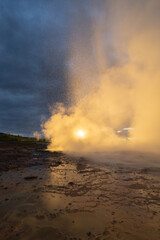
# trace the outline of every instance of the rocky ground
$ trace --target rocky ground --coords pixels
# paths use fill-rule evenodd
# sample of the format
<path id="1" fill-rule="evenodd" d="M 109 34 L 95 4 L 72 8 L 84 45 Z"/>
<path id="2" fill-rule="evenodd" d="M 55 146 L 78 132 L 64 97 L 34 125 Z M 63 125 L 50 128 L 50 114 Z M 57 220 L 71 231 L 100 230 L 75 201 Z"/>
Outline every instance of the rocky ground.
<path id="1" fill-rule="evenodd" d="M 159 155 L 127 152 L 102 153 L 104 154 L 95 153 L 91 155 L 69 155 L 59 152 L 52 152 L 45 151 L 47 144 L 35 143 L 24 143 L 4 142 L 0 144 L 0 240 L 12 240 L 16 239 L 27 240 L 52 240 L 56 239 L 71 240 L 86 239 L 113 240 L 117 239 L 128 240 L 160 240 L 160 159 Z"/>

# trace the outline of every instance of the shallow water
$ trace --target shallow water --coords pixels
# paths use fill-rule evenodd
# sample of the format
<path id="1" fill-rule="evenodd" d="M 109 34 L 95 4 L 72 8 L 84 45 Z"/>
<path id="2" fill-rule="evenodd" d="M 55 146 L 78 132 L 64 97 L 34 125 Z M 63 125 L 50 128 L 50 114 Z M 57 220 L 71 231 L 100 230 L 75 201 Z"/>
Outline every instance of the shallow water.
<path id="1" fill-rule="evenodd" d="M 103 154 L 103 157 L 97 153 L 93 159 L 91 156 L 83 157 L 58 154 L 51 157 L 47 166 L 43 164 L 17 170 L 13 169 L 9 171 L 0 173 L 0 239 L 9 239 L 39 240 L 43 239 L 47 240 L 54 239 L 103 239 L 142 240 L 156 240 L 160 239 L 160 169 L 158 166 L 158 156 L 153 156 L 144 154 L 138 155 L 135 153 L 117 153 Z M 135 164 L 134 159 L 143 159 L 142 163 Z M 151 163 L 155 159 L 156 165 Z M 146 158 L 146 166 L 144 164 Z"/>

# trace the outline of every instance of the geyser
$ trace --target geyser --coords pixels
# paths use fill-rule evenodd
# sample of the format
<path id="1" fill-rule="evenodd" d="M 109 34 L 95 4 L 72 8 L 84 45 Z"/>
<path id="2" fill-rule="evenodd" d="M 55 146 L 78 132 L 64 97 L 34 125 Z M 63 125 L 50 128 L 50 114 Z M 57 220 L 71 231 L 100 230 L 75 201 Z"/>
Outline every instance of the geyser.
<path id="1" fill-rule="evenodd" d="M 126 149 L 154 151 L 159 151 L 160 147 L 160 109 L 159 105 L 160 99 L 160 70 L 159 66 L 160 58 L 160 49 L 159 44 L 160 30 L 160 17 L 158 9 L 160 9 L 160 2 L 156 0 L 151 1 L 147 0 L 133 1 L 124 0 L 122 4 L 119 0 L 113 1 L 93 1 L 92 4 L 86 5 L 86 1 L 80 1 L 77 6 L 76 11 L 86 9 L 73 17 L 72 33 L 70 39 L 70 53 L 68 56 L 68 73 L 69 78 L 68 83 L 68 94 L 70 101 L 70 106 L 65 108 L 65 104 L 59 104 L 53 107 L 52 115 L 50 119 L 42 125 L 45 136 L 51 139 L 50 150 L 78 151 L 101 151 Z M 126 127 L 129 129 L 129 139 L 117 134 L 117 131 Z M 77 139 L 73 132 L 77 131 Z M 82 129 L 87 129 L 87 136 L 84 130 Z M 85 141 L 78 141 L 84 139 L 85 136 Z"/>

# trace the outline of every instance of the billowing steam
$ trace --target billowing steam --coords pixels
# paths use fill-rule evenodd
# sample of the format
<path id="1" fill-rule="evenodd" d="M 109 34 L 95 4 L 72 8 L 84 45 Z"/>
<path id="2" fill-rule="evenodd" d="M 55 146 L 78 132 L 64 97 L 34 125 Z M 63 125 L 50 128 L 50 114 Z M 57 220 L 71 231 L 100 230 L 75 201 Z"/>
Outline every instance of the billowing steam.
<path id="1" fill-rule="evenodd" d="M 74 19 L 74 24 L 70 42 L 71 42 L 68 69 L 69 73 L 68 92 L 68 96 L 71 102 L 70 107 L 66 107 L 62 104 L 57 104 L 54 108 L 51 118 L 43 125 L 43 131 L 46 137 L 51 138 L 51 144 L 49 148 L 53 150 L 78 151 L 99 151 L 127 149 L 134 149 L 156 151 L 160 149 L 160 48 L 159 44 L 160 34 L 160 1 L 156 0 L 151 1 L 147 0 L 132 1 L 126 0 L 121 1 L 117 0 L 111 1 L 92 1 L 88 1 L 89 5 L 86 5 L 86 1 L 80 1 L 81 8 L 77 5 L 77 10 L 81 11 Z M 121 136 L 119 133 L 125 127 L 131 127 L 128 137 Z"/>

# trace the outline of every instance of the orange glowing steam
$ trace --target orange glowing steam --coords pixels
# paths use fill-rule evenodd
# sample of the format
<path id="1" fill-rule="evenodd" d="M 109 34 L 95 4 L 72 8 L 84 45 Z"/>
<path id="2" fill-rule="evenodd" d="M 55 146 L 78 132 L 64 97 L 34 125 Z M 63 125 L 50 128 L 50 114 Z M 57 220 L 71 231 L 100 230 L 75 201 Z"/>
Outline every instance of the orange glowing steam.
<path id="1" fill-rule="evenodd" d="M 43 131 L 46 137 L 51 138 L 50 150 L 79 151 L 101 151 L 127 149 L 154 151 L 159 151 L 160 147 L 160 109 L 159 105 L 160 99 L 160 70 L 159 66 L 160 60 L 160 49 L 159 45 L 160 31 L 160 16 L 157 9 L 160 9 L 160 1 L 156 0 L 152 1 L 133 1 L 124 0 L 122 5 L 120 1 L 110 1 L 110 5 L 106 7 L 104 2 L 97 6 L 94 2 L 90 7 L 93 14 L 88 13 L 86 18 L 86 10 L 76 18 L 75 27 L 71 35 L 69 60 L 71 64 L 68 70 L 69 79 L 68 84 L 68 90 L 70 102 L 70 107 L 66 107 L 62 104 L 55 105 L 51 117 L 43 126 Z M 126 138 L 118 133 L 125 127 L 129 127 L 129 136 Z M 82 22 L 86 20 L 89 22 Z"/>

